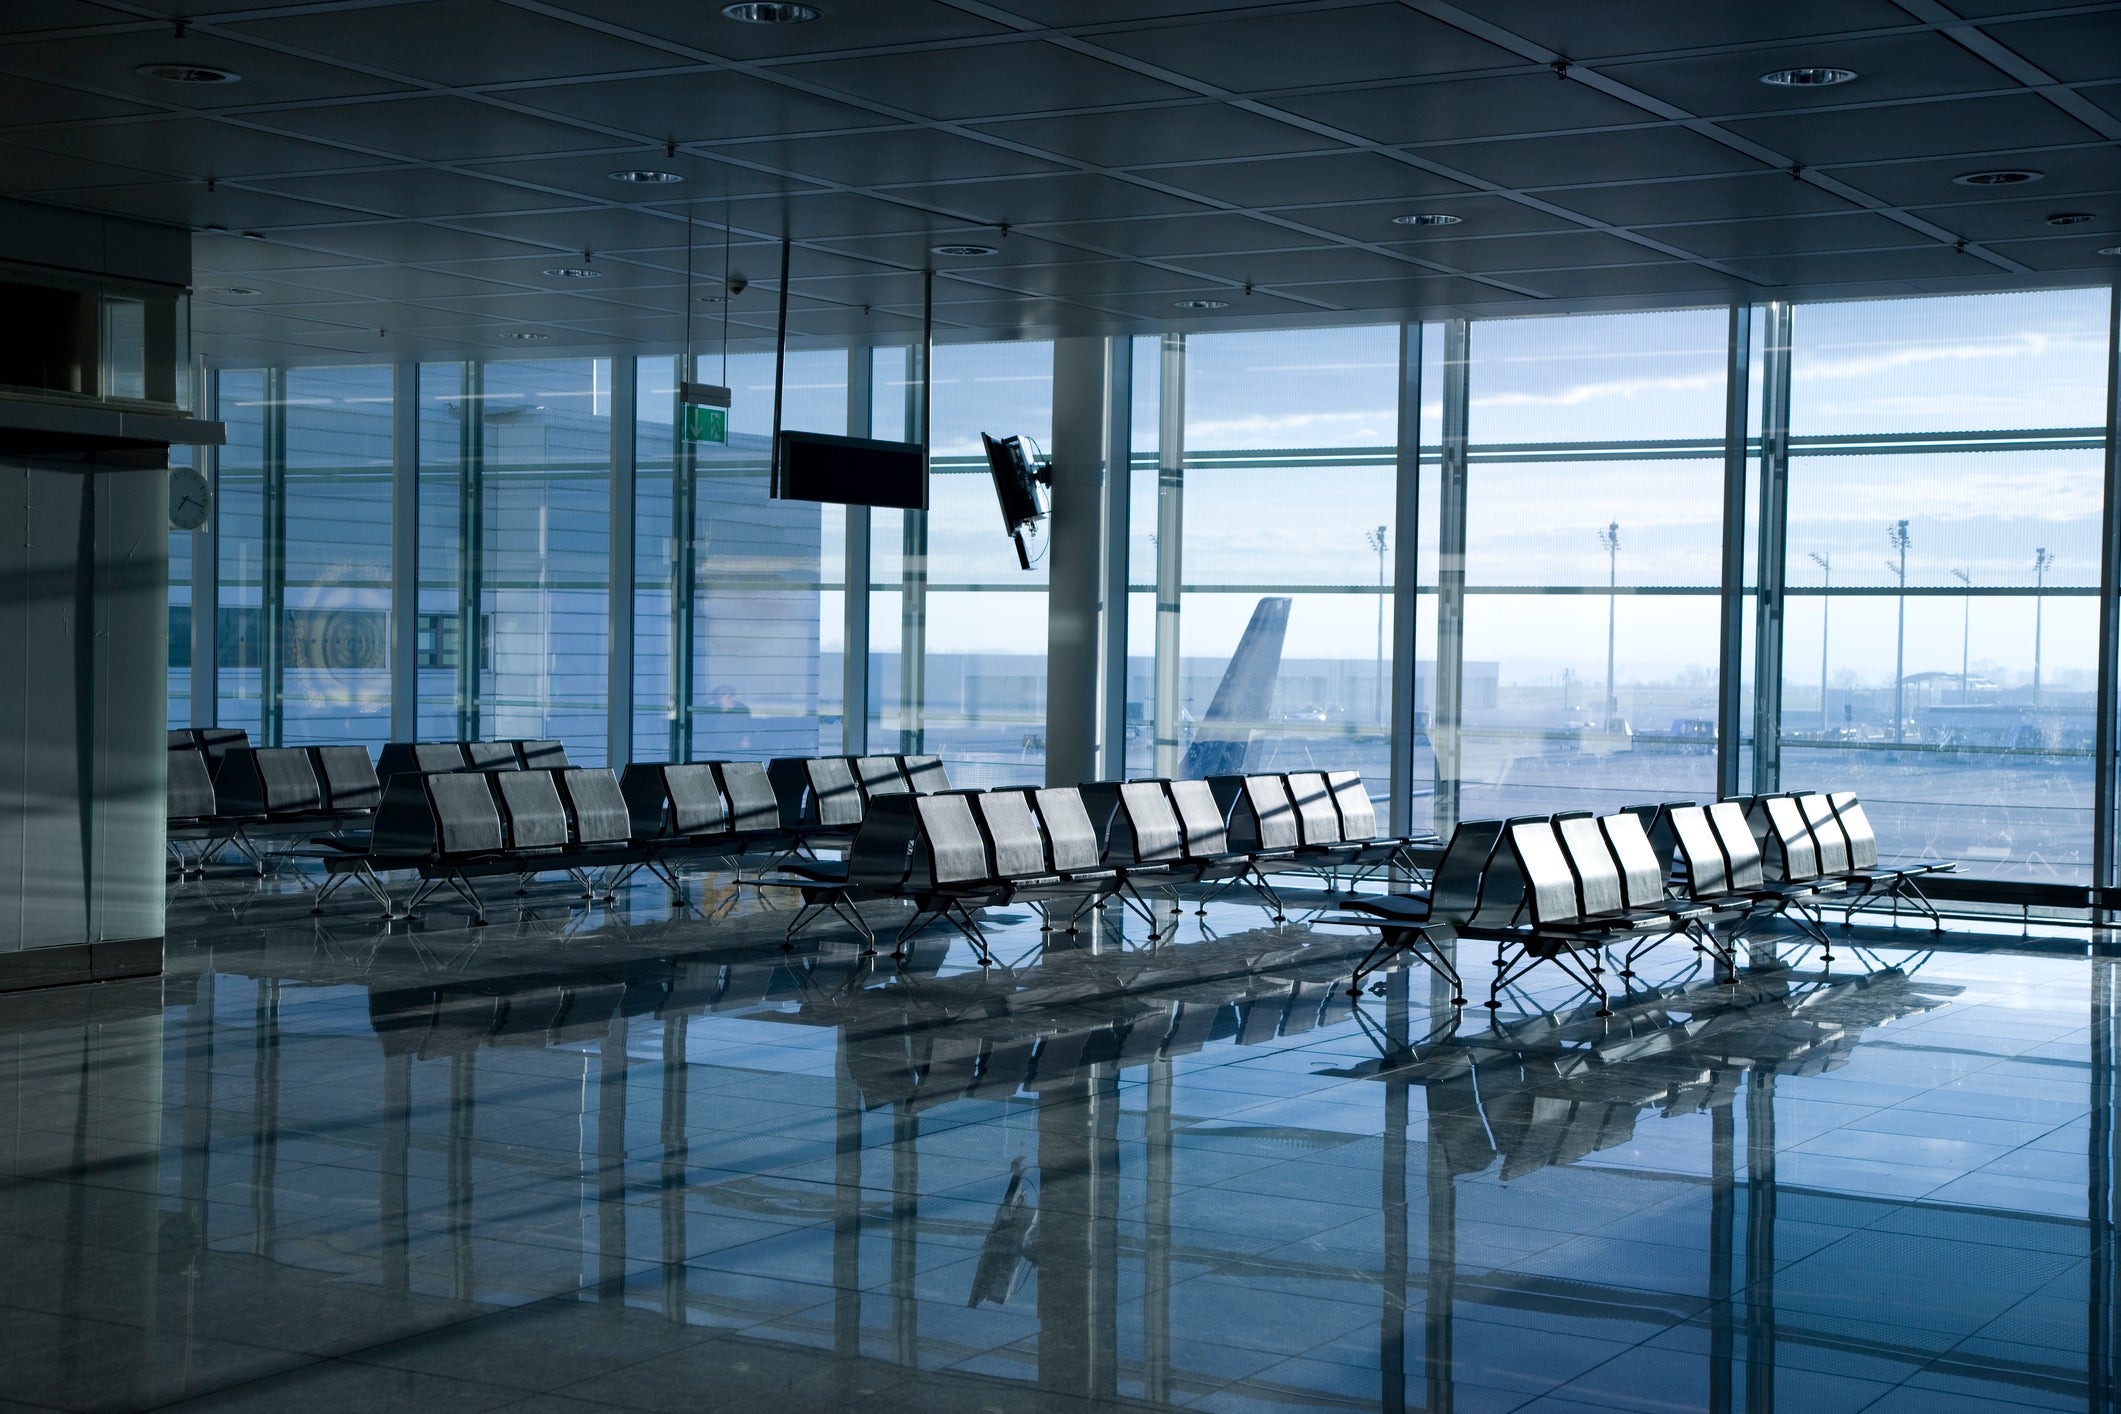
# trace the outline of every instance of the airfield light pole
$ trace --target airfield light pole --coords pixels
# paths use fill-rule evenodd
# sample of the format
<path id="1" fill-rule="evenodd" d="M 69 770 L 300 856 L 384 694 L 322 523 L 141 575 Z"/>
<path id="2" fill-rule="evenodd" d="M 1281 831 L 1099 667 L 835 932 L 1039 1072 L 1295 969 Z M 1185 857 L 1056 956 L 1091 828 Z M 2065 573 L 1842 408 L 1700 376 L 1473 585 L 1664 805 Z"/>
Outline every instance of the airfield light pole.
<path id="1" fill-rule="evenodd" d="M 1615 676 L 1615 615 L 1617 604 L 1617 555 L 1620 543 L 1617 519 L 1598 532 L 1599 542 L 1609 555 L 1608 642 L 1606 685 L 1606 730 L 1611 731 L 1617 718 L 1617 686 Z"/>
<path id="2" fill-rule="evenodd" d="M 2044 597 L 2044 576 L 2055 562 L 2055 558 L 2045 547 L 2035 549 L 2036 589 L 2035 603 L 2036 609 L 2034 673 L 2033 678 L 2033 699 L 2035 708 L 2040 707 L 2042 694 L 2042 652 Z"/>
<path id="3" fill-rule="evenodd" d="M 1962 706 L 1968 702 L 1969 694 L 1971 572 L 1970 568 L 1954 568 L 1950 573 L 1970 591 L 1963 599 L 1961 699 Z"/>
<path id="4" fill-rule="evenodd" d="M 1383 719 L 1383 689 L 1384 623 L 1386 558 L 1388 546 L 1387 527 L 1380 525 L 1375 531 L 1366 533 L 1365 540 L 1378 557 L 1378 583 L 1375 675 L 1373 681 L 1373 720 L 1381 723 Z"/>
<path id="5" fill-rule="evenodd" d="M 1820 706 L 1822 735 L 1831 729 L 1827 701 L 1828 681 L 1828 643 L 1831 602 L 1830 593 L 1831 565 L 1829 556 L 1822 552 L 1809 552 L 1809 558 L 1822 569 L 1822 610 L 1821 685 L 1821 702 Z"/>
<path id="6" fill-rule="evenodd" d="M 1910 542 L 1908 519 L 1902 518 L 1888 528 L 1889 545 L 1897 553 L 1897 563 L 1889 560 L 1885 566 L 1898 577 L 1898 624 L 1897 629 L 1893 737 L 1896 745 L 1904 741 L 1904 701 L 1905 585 L 1906 557 Z"/>

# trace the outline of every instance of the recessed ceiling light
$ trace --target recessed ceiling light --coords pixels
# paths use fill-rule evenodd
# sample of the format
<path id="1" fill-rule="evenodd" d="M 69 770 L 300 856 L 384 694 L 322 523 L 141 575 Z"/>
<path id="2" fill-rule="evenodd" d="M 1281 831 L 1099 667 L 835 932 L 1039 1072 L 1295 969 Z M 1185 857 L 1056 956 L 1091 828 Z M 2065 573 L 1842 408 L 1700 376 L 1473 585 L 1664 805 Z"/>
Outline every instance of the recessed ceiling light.
<path id="1" fill-rule="evenodd" d="M 974 244 L 948 244 L 931 247 L 931 253 L 949 257 L 975 257 L 988 256 L 997 253 L 997 247 Z"/>
<path id="2" fill-rule="evenodd" d="M 1393 224 L 1417 227 L 1442 227 L 1460 224 L 1462 218 L 1444 213 L 1415 213 L 1391 217 Z"/>
<path id="3" fill-rule="evenodd" d="M 2106 256 L 2121 256 L 2121 245 L 2099 248 L 2095 253 Z"/>
<path id="4" fill-rule="evenodd" d="M 708 303 L 724 303 L 729 302 L 729 296 L 722 294 L 705 294 L 697 297 L 697 302 Z"/>
<path id="5" fill-rule="evenodd" d="M 1782 69 L 1762 74 L 1759 81 L 1770 86 L 1801 88 L 1834 86 L 1855 80 L 1859 75 L 1851 69 L 1827 66 L 1806 66 Z"/>
<path id="6" fill-rule="evenodd" d="M 678 173 L 654 169 L 623 169 L 607 173 L 610 180 L 632 184 L 677 184 L 686 180 L 684 176 Z"/>
<path id="7" fill-rule="evenodd" d="M 1980 187 L 2018 185 L 2042 180 L 2044 173 L 2020 169 L 1999 169 L 1962 174 L 1952 179 L 1958 185 Z"/>
<path id="8" fill-rule="evenodd" d="M 542 273 L 549 277 L 589 280 L 603 278 L 603 272 L 593 269 L 574 267 L 557 267 L 544 269 Z"/>
<path id="9" fill-rule="evenodd" d="M 2075 212 L 2054 213 L 2045 218 L 2046 224 L 2055 227 L 2067 227 L 2090 223 L 2096 219 L 2093 213 Z"/>
<path id="10" fill-rule="evenodd" d="M 227 297 L 253 297 L 262 293 L 260 289 L 238 286 L 205 286 L 198 289 L 198 294 Z"/>
<path id="11" fill-rule="evenodd" d="M 754 3 L 740 3 L 725 5 L 721 12 L 724 17 L 738 21 L 757 24 L 791 24 L 811 22 L 821 18 L 822 11 L 811 5 L 799 3 L 773 3 L 768 0 L 754 0 Z"/>
<path id="12" fill-rule="evenodd" d="M 549 335 L 543 332 L 514 330 L 501 332 L 499 337 L 506 340 L 526 342 L 543 341 L 549 339 Z"/>
<path id="13" fill-rule="evenodd" d="M 1201 298 L 1176 300 L 1172 302 L 1174 308 L 1186 310 L 1205 310 L 1224 309 L 1230 307 L 1229 302 L 1224 300 Z"/>
<path id="14" fill-rule="evenodd" d="M 210 66 L 170 63 L 141 65 L 135 71 L 141 76 L 169 83 L 204 85 L 222 85 L 240 82 L 241 76 L 234 71 Z"/>

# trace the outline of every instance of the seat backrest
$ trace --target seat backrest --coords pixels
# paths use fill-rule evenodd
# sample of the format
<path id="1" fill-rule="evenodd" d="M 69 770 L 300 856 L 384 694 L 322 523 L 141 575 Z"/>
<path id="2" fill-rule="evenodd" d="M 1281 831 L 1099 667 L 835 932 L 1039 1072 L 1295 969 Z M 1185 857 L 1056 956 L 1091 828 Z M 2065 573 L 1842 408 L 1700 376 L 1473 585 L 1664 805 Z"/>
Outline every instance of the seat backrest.
<path id="1" fill-rule="evenodd" d="M 886 797 L 891 800 L 911 799 L 919 822 L 928 882 L 940 887 L 976 884 L 993 878 L 987 856 L 987 846 L 970 798 L 963 794 L 939 794 L 930 796 Z"/>
<path id="2" fill-rule="evenodd" d="M 1297 822 L 1300 841 L 1305 847 L 1341 844 L 1340 818 L 1323 774 L 1315 772 L 1288 773 L 1284 781 Z"/>
<path id="3" fill-rule="evenodd" d="M 379 857 L 427 856 L 435 850 L 437 821 L 435 808 L 427 789 L 427 778 L 417 772 L 401 771 L 385 782 L 381 801 L 372 822 L 370 854 Z"/>
<path id="4" fill-rule="evenodd" d="M 1374 804 L 1359 772 L 1351 770 L 1328 772 L 1325 777 L 1333 804 L 1339 816 L 1341 839 L 1351 842 L 1363 842 L 1377 839 L 1379 830 Z"/>
<path id="5" fill-rule="evenodd" d="M 1575 879 L 1580 912 L 1585 918 L 1621 912 L 1628 904 L 1619 864 L 1597 819 L 1588 812 L 1572 812 L 1554 817 L 1555 832 Z"/>
<path id="6" fill-rule="evenodd" d="M 217 799 L 225 814 L 247 816 L 278 816 L 321 810 L 323 793 L 307 751 L 301 748 L 265 748 L 233 747 L 228 751 L 214 781 Z"/>
<path id="7" fill-rule="evenodd" d="M 1507 845 L 1523 875 L 1525 890 L 1524 901 L 1530 922 L 1540 926 L 1563 925 L 1580 920 L 1575 879 L 1552 819 L 1545 817 L 1520 817 L 1506 823 Z"/>
<path id="8" fill-rule="evenodd" d="M 1096 838 L 1101 860 L 1109 857 L 1113 830 L 1117 827 L 1123 827 L 1120 817 L 1119 783 L 1111 781 L 1089 781 L 1076 787 Z"/>
<path id="9" fill-rule="evenodd" d="M 1719 801 L 1707 808 L 1707 813 L 1726 863 L 1730 887 L 1736 890 L 1751 890 L 1763 887 L 1765 876 L 1759 847 L 1741 807 L 1735 801 Z"/>
<path id="10" fill-rule="evenodd" d="M 620 774 L 621 791 L 627 803 L 632 837 L 642 840 L 664 838 L 674 833 L 672 804 L 665 785 L 663 763 L 637 762 L 624 765 Z"/>
<path id="11" fill-rule="evenodd" d="M 188 729 L 167 729 L 167 748 L 173 751 L 191 749 L 197 749 L 198 743 L 194 730 Z"/>
<path id="12" fill-rule="evenodd" d="M 780 809 L 774 786 L 768 777 L 768 767 L 762 763 L 733 761 L 713 764 L 729 808 L 731 829 L 742 834 L 782 829 Z"/>
<path id="13" fill-rule="evenodd" d="M 1208 783 L 1202 780 L 1173 780 L 1168 783 L 1168 791 L 1181 828 L 1185 855 L 1196 861 L 1219 859 L 1230 854 L 1227 826 Z"/>
<path id="14" fill-rule="evenodd" d="M 813 813 L 814 802 L 810 788 L 809 758 L 783 757 L 771 759 L 763 768 L 776 802 L 778 827 L 785 829 L 796 829 L 815 824 Z"/>
<path id="15" fill-rule="evenodd" d="M 366 749 L 359 746 L 321 746 L 310 748 L 313 769 L 323 788 L 325 807 L 336 811 L 373 809 L 381 799 L 381 783 Z"/>
<path id="16" fill-rule="evenodd" d="M 727 833 L 730 828 L 730 814 L 713 766 L 707 763 L 671 763 L 657 769 L 669 808 L 669 825 L 672 835 L 686 837 Z"/>
<path id="17" fill-rule="evenodd" d="M 216 813 L 215 791 L 203 751 L 189 746 L 168 750 L 167 819 L 171 822 L 209 818 Z"/>
<path id="18" fill-rule="evenodd" d="M 1827 798 L 1850 844 L 1850 868 L 1858 871 L 1874 869 L 1879 862 L 1876 835 L 1858 798 L 1852 792 L 1834 792 Z"/>
<path id="19" fill-rule="evenodd" d="M 849 847 L 847 858 L 849 882 L 860 887 L 889 890 L 899 887 L 907 878 L 919 853 L 919 822 L 911 797 L 897 797 L 879 801 L 876 808 L 868 812 Z"/>
<path id="20" fill-rule="evenodd" d="M 1637 909 L 1661 905 L 1667 897 L 1666 870 L 1639 815 L 1631 810 L 1600 818 L 1598 823 L 1618 868 L 1625 906 Z"/>
<path id="21" fill-rule="evenodd" d="M 1755 809 L 1765 829 L 1764 861 L 1771 876 L 1787 882 L 1807 882 L 1820 878 L 1819 854 L 1800 807 L 1793 797 L 1779 794 L 1757 797 Z M 1756 840 L 1762 837 L 1755 829 Z"/>
<path id="22" fill-rule="evenodd" d="M 485 772 L 510 772 L 523 769 L 513 741 L 478 741 L 463 743 L 467 765 L 470 769 Z"/>
<path id="23" fill-rule="evenodd" d="M 914 792 L 920 794 L 935 794 L 953 789 L 947 771 L 940 757 L 932 755 L 911 755 L 898 758 L 902 770 Z"/>
<path id="24" fill-rule="evenodd" d="M 1185 857 L 1180 821 L 1162 780 L 1128 781 L 1119 787 L 1120 810 L 1112 831 L 1111 849 L 1115 852 L 1115 862 L 1144 865 L 1175 863 Z M 1122 835 L 1126 836 L 1124 858 L 1118 856 Z"/>
<path id="25" fill-rule="evenodd" d="M 1676 855 L 1676 844 L 1668 812 L 1674 805 L 1692 802 L 1672 802 L 1661 804 L 1636 804 L 1623 807 L 1623 812 L 1637 818 L 1661 867 L 1669 874 Z"/>
<path id="26" fill-rule="evenodd" d="M 1821 872 L 1826 875 L 1847 874 L 1852 868 L 1850 843 L 1827 797 L 1819 792 L 1805 792 L 1792 796 L 1801 812 L 1818 853 Z"/>
<path id="27" fill-rule="evenodd" d="M 909 793 L 913 788 L 900 767 L 898 759 L 892 756 L 869 756 L 854 759 L 851 764 L 858 785 L 864 800 L 873 800 L 879 796 Z"/>
<path id="28" fill-rule="evenodd" d="M 1005 879 L 1031 878 L 1049 872 L 1046 840 L 1032 807 L 1029 790 L 1001 789 L 982 792 L 970 797 L 986 836 L 993 875 Z"/>
<path id="29" fill-rule="evenodd" d="M 1254 775 L 1245 777 L 1245 793 L 1255 815 L 1261 850 L 1291 849 L 1300 845 L 1301 837 L 1296 814 L 1285 783 L 1279 775 Z"/>
<path id="30" fill-rule="evenodd" d="M 235 728 L 206 727 L 196 729 L 196 741 L 206 758 L 210 774 L 217 776 L 228 752 L 232 749 L 249 747 L 247 730 Z"/>
<path id="31" fill-rule="evenodd" d="M 1058 872 L 1092 871 L 1101 866 L 1103 847 L 1078 787 L 1057 787 L 1035 790 L 1032 795 L 1048 844 L 1051 867 Z"/>
<path id="32" fill-rule="evenodd" d="M 1441 922 L 1464 922 L 1471 919 L 1480 905 L 1483 875 L 1502 835 L 1502 820 L 1477 820 L 1458 823 L 1432 875 L 1429 918 Z"/>
<path id="33" fill-rule="evenodd" d="M 411 769 L 424 773 L 450 772 L 467 769 L 469 761 L 466 743 L 451 742 L 447 743 L 413 743 Z"/>
<path id="34" fill-rule="evenodd" d="M 563 744 L 554 740 L 520 740 L 513 743 L 521 766 L 527 770 L 567 769 L 570 765 Z"/>
<path id="35" fill-rule="evenodd" d="M 569 843 L 569 828 L 567 812 L 552 773 L 543 771 L 517 771 L 496 774 L 492 783 L 500 803 L 508 848 L 520 851 L 555 851 Z"/>
<path id="36" fill-rule="evenodd" d="M 1677 855 L 1685 867 L 1688 891 L 1696 899 L 1719 896 L 1731 892 L 1729 867 L 1706 809 L 1696 804 L 1678 804 L 1666 808 L 1662 813 L 1671 830 Z"/>
<path id="37" fill-rule="evenodd" d="M 553 773 L 569 813 L 572 843 L 582 847 L 613 845 L 628 842 L 631 834 L 628 808 L 617 779 L 606 768 L 568 768 Z"/>
<path id="38" fill-rule="evenodd" d="M 421 776 L 434 810 L 437 849 L 443 859 L 497 853 L 505 846 L 502 821 L 489 779 L 484 773 L 450 773 Z"/>
<path id="39" fill-rule="evenodd" d="M 864 795 L 857 780 L 853 763 L 843 756 L 808 759 L 805 765 L 810 794 L 807 823 L 827 829 L 852 829 L 860 824 L 864 811 Z"/>

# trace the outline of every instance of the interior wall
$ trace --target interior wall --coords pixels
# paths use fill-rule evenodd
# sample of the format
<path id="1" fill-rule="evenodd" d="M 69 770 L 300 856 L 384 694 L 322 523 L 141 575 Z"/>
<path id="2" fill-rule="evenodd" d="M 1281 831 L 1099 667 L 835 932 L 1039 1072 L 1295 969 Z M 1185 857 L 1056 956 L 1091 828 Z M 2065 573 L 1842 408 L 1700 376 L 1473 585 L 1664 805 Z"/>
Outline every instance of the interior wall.
<path id="1" fill-rule="evenodd" d="M 167 473 L 157 469 L 91 470 L 82 464 L 0 456 L 0 795 L 0 989 L 157 971 L 163 925 L 167 523 Z"/>

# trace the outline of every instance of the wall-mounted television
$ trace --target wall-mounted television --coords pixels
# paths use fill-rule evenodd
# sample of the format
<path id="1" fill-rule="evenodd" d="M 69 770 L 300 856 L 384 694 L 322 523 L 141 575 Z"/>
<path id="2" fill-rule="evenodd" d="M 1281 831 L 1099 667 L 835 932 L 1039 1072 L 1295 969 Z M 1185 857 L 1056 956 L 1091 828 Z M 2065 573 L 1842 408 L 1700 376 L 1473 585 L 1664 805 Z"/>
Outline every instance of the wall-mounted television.
<path id="1" fill-rule="evenodd" d="M 781 431 L 772 494 L 777 499 L 803 500 L 906 510 L 927 509 L 927 459 L 924 445 L 807 432 Z"/>
<path id="2" fill-rule="evenodd" d="M 1020 562 L 1026 570 L 1030 568 L 1030 558 L 1023 540 L 1024 532 L 1035 529 L 1037 521 L 1048 512 L 1044 486 L 1050 484 L 1050 472 L 1043 466 L 1034 466 L 1019 436 L 999 439 L 982 432 L 982 441 L 1003 518 L 1005 531 L 1015 542 Z"/>

